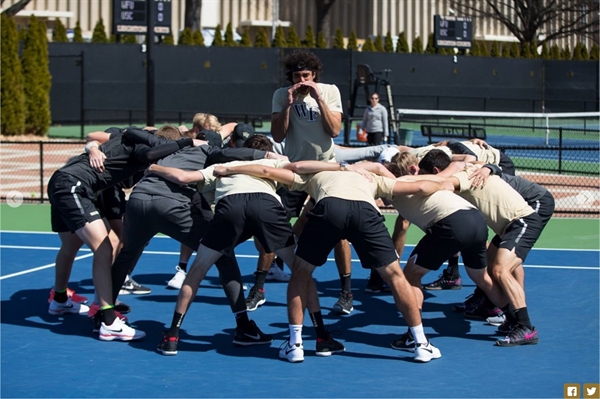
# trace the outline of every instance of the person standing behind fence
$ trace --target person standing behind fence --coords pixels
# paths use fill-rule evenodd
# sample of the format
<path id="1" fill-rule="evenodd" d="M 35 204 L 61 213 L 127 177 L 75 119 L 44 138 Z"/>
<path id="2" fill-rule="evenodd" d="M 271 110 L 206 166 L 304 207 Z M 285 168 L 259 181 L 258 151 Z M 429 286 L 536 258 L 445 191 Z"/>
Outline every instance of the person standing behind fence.
<path id="1" fill-rule="evenodd" d="M 361 127 L 367 134 L 367 143 L 370 145 L 379 145 L 389 137 L 388 113 L 386 108 L 379 103 L 379 95 L 376 93 L 372 93 L 369 99 L 370 105 L 366 107 L 363 116 Z"/>

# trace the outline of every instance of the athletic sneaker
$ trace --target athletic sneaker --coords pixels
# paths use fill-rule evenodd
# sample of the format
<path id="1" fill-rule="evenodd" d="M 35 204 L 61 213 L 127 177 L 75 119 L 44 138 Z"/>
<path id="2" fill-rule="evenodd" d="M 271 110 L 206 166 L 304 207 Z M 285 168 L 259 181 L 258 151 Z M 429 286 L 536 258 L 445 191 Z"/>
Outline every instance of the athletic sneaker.
<path id="1" fill-rule="evenodd" d="M 289 282 L 291 276 L 279 267 L 274 261 L 270 267 L 267 274 L 266 279 L 266 280 L 273 281 Z"/>
<path id="2" fill-rule="evenodd" d="M 88 317 L 92 318 L 99 314 L 100 308 L 99 304 L 92 302 L 87 313 Z M 121 320 L 126 321 L 129 319 L 121 313 L 121 312 L 117 310 L 117 306 L 126 307 L 130 309 L 131 308 L 127 305 L 123 303 L 119 303 L 119 305 L 115 305 L 115 313 L 116 317 L 121 319 Z"/>
<path id="3" fill-rule="evenodd" d="M 247 346 L 269 344 L 273 341 L 273 337 L 271 335 L 265 334 L 261 331 L 253 320 L 250 320 L 251 328 L 250 330 L 244 331 L 241 328 L 237 327 L 233 343 L 237 345 L 243 346 Z"/>
<path id="4" fill-rule="evenodd" d="M 504 339 L 495 341 L 497 346 L 508 347 L 518 346 L 522 345 L 531 344 L 538 344 L 538 332 L 535 327 L 529 328 L 519 324 L 517 324 Z"/>
<path id="5" fill-rule="evenodd" d="M 353 307 L 353 294 L 349 292 L 342 292 L 337 302 L 333 305 L 333 309 L 339 313 L 348 314 L 352 313 Z"/>
<path id="6" fill-rule="evenodd" d="M 497 331 L 496 329 L 497 334 L 504 335 L 509 335 L 512 330 L 517 325 L 507 319 L 498 327 Z"/>
<path id="7" fill-rule="evenodd" d="M 462 288 L 462 279 L 460 275 L 454 276 L 448 274 L 445 269 L 436 281 L 423 285 L 423 289 L 428 290 L 458 290 Z"/>
<path id="8" fill-rule="evenodd" d="M 478 307 L 484 300 L 485 302 L 486 297 L 485 293 L 480 289 L 476 288 L 473 294 L 469 295 L 463 303 L 455 305 L 453 305 L 453 309 L 455 312 L 464 313 L 468 309 L 472 309 Z"/>
<path id="9" fill-rule="evenodd" d="M 414 338 L 410 330 L 406 331 L 399 339 L 395 340 L 391 343 L 391 347 L 394 349 L 406 351 L 411 352 L 415 352 L 415 343 Z"/>
<path id="10" fill-rule="evenodd" d="M 119 292 L 120 295 L 134 294 L 138 295 L 147 294 L 151 293 L 151 289 L 142 285 L 138 283 L 129 276 L 123 284 Z"/>
<path id="11" fill-rule="evenodd" d="M 114 341 L 112 340 L 129 341 L 136 340 L 145 337 L 146 334 L 142 331 L 137 330 L 127 325 L 124 321 L 117 317 L 112 324 L 108 326 L 102 321 L 101 326 L 99 332 L 99 339 L 103 341 Z"/>
<path id="12" fill-rule="evenodd" d="M 176 266 L 176 272 L 172 279 L 167 282 L 167 286 L 174 289 L 181 289 L 182 284 L 186 277 L 186 271 L 185 271 L 178 266 Z"/>
<path id="13" fill-rule="evenodd" d="M 168 332 L 163 332 L 163 336 L 161 341 L 158 345 L 157 350 L 159 352 L 166 356 L 173 356 L 177 354 L 177 349 L 179 337 L 174 337 L 169 335 Z"/>
<path id="14" fill-rule="evenodd" d="M 304 361 L 304 352 L 302 343 L 298 343 L 291 346 L 289 345 L 289 341 L 285 341 L 280 348 L 279 353 L 279 357 L 283 359 L 287 359 L 288 361 L 293 363 L 296 362 L 300 362 Z"/>
<path id="15" fill-rule="evenodd" d="M 431 344 L 431 343 L 428 339 L 428 342 L 424 344 L 415 344 L 414 360 L 420 362 L 428 362 L 433 359 L 441 358 L 441 353 L 439 349 Z"/>
<path id="16" fill-rule="evenodd" d="M 53 300 L 51 301 L 48 309 L 48 313 L 52 315 L 77 314 L 84 314 L 88 312 L 90 308 L 87 305 L 75 302 L 69 297 L 65 303 L 60 303 Z"/>
<path id="17" fill-rule="evenodd" d="M 500 326 L 505 322 L 506 318 L 507 317 L 503 314 L 505 313 L 500 313 L 499 315 L 493 316 L 487 318 L 486 321 L 489 325 L 496 326 Z"/>
<path id="18" fill-rule="evenodd" d="M 247 311 L 255 311 L 258 307 L 262 305 L 266 302 L 264 289 L 259 289 L 255 286 L 253 286 L 250 291 L 248 296 L 246 299 L 246 303 Z"/>
<path id="19" fill-rule="evenodd" d="M 503 314 L 502 310 L 492 305 L 487 301 L 483 301 L 478 307 L 464 310 L 464 314 L 465 318 L 477 320 L 487 320 L 487 318 L 498 317 Z"/>
<path id="20" fill-rule="evenodd" d="M 96 313 L 92 319 L 93 323 L 93 328 L 92 332 L 95 333 L 99 333 L 101 327 L 102 321 L 100 315 L 100 313 Z M 116 317 L 120 318 L 123 322 L 127 322 L 127 317 L 123 315 L 118 312 L 115 312 Z"/>
<path id="21" fill-rule="evenodd" d="M 365 292 L 370 293 L 378 293 L 386 291 L 390 291 L 387 285 L 376 271 L 372 271 L 369 277 L 368 282 L 365 288 Z"/>
<path id="22" fill-rule="evenodd" d="M 67 297 L 71 299 L 72 302 L 79 303 L 87 303 L 89 298 L 76 294 L 74 290 L 67 288 Z M 49 303 L 51 303 L 54 298 L 55 292 L 54 288 L 52 288 L 49 295 L 48 302 Z"/>
<path id="23" fill-rule="evenodd" d="M 325 340 L 317 337 L 316 350 L 316 356 L 330 356 L 335 353 L 340 353 L 346 350 L 345 346 L 341 343 L 335 340 L 330 333 L 329 339 Z"/>

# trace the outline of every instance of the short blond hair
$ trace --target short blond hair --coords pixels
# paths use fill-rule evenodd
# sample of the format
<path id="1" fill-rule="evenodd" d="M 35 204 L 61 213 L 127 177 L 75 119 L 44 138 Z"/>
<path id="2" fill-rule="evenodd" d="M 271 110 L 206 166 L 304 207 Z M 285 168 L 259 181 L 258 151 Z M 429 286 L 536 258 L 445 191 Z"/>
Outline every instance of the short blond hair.
<path id="1" fill-rule="evenodd" d="M 193 128 L 198 131 L 205 130 L 209 130 L 213 131 L 220 132 L 221 128 L 221 125 L 218 119 L 215 115 L 206 113 L 197 113 L 193 119 Z"/>
<path id="2" fill-rule="evenodd" d="M 393 170 L 389 168 L 391 172 L 398 177 L 411 174 L 410 169 L 411 166 L 417 166 L 419 161 L 414 155 L 408 152 L 400 152 L 392 157 L 390 164 L 394 166 Z"/>

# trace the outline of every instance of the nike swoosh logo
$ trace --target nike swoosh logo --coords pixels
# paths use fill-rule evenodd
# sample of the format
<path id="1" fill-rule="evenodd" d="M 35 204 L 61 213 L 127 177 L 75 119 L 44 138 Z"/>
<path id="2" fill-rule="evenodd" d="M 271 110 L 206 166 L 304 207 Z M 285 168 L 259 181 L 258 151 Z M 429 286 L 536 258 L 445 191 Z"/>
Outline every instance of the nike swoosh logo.
<path id="1" fill-rule="evenodd" d="M 259 340 L 260 339 L 260 335 L 259 334 L 251 335 L 253 334 L 244 333 L 244 335 L 255 340 Z"/>
<path id="2" fill-rule="evenodd" d="M 286 349 L 285 353 L 286 355 L 290 353 L 296 349 L 295 345 L 294 347 L 289 348 L 291 349 Z"/>
<path id="3" fill-rule="evenodd" d="M 530 334 L 525 334 L 525 338 L 528 339 L 530 339 L 536 336 L 537 335 L 537 331 L 535 332 L 534 332 Z"/>
<path id="4" fill-rule="evenodd" d="M 429 353 L 433 353 L 433 350 L 431 348 L 425 347 L 422 346 L 421 349 L 423 349 L 429 352 Z"/>
<path id="5" fill-rule="evenodd" d="M 122 328 L 118 330 L 110 330 L 111 333 L 119 333 L 123 332 L 123 329 Z"/>

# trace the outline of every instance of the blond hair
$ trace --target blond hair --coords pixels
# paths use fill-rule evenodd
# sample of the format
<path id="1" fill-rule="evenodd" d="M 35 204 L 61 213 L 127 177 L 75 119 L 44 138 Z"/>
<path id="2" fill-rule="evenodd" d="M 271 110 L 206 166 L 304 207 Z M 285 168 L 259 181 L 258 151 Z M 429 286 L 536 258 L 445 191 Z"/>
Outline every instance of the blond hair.
<path id="1" fill-rule="evenodd" d="M 202 130 L 210 130 L 220 132 L 221 128 L 221 124 L 219 122 L 218 118 L 214 115 L 206 113 L 197 113 L 193 119 L 193 129 L 197 130 L 198 132 Z"/>
<path id="2" fill-rule="evenodd" d="M 397 177 L 411 174 L 410 166 L 418 165 L 418 159 L 412 154 L 408 152 L 400 152 L 392 157 L 388 167 L 388 165 L 385 166 Z"/>

